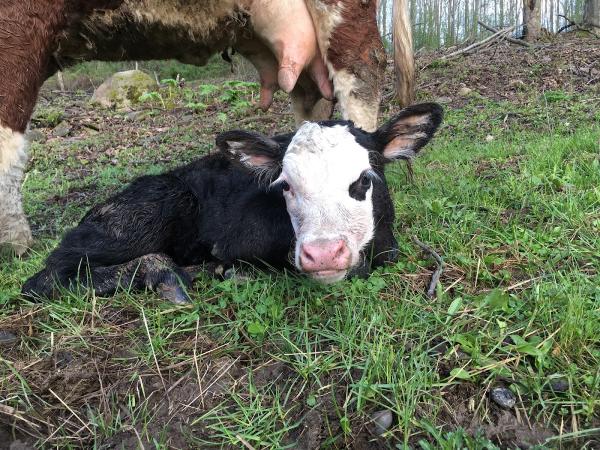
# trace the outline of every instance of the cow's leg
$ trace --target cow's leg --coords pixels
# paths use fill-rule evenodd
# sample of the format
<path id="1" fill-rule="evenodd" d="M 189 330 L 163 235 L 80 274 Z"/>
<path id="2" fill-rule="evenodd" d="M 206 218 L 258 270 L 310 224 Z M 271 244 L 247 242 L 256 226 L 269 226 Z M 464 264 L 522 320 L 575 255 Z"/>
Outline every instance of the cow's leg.
<path id="1" fill-rule="evenodd" d="M 26 159 L 25 141 L 23 136 L 33 110 L 39 89 L 49 71 L 49 62 L 52 50 L 56 43 L 56 37 L 65 25 L 67 13 L 65 3 L 61 1 L 35 0 L 2 0 L 0 4 L 0 195 L 0 244 L 8 242 L 19 254 L 25 252 L 31 241 L 31 233 L 22 208 L 21 185 Z"/>
<path id="2" fill-rule="evenodd" d="M 118 288 L 137 290 L 146 288 L 154 290 L 163 298 L 177 304 L 190 302 L 186 290 L 191 288 L 192 282 L 190 274 L 185 270 L 176 265 L 168 255 L 158 253 L 141 256 L 126 263 L 103 267 L 90 267 L 82 260 L 76 275 L 69 275 L 55 271 L 50 267 L 46 268 L 27 280 L 22 289 L 23 295 L 30 298 L 56 298 L 59 293 L 59 288 L 71 288 L 75 282 L 84 287 L 93 287 L 97 296 L 108 296 L 114 294 Z"/>
<path id="3" fill-rule="evenodd" d="M 333 111 L 333 102 L 326 99 L 321 96 L 314 82 L 304 72 L 300 77 L 296 85 L 290 94 L 293 108 L 296 125 L 300 125 L 302 121 L 308 120 L 313 121 L 325 120 L 331 118 Z"/>
<path id="4" fill-rule="evenodd" d="M 27 160 L 26 143 L 23 134 L 0 125 L 0 246 L 10 246 L 19 256 L 27 250 L 31 242 L 31 232 L 22 207 L 21 186 L 24 168 Z"/>
<path id="5" fill-rule="evenodd" d="M 372 131 L 376 129 L 386 57 L 376 24 L 376 0 L 361 1 L 355 0 L 305 0 L 314 22 L 319 44 L 334 84 L 334 92 L 339 102 L 343 117 L 354 121 L 356 125 L 368 131 Z"/>

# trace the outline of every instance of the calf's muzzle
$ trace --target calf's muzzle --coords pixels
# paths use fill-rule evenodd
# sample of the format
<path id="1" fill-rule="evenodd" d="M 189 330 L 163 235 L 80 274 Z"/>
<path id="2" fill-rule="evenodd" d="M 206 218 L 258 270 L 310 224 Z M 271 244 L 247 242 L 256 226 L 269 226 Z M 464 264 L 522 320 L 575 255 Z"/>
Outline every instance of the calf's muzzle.
<path id="1" fill-rule="evenodd" d="M 344 239 L 330 240 L 320 239 L 314 241 L 302 244 L 300 250 L 300 263 L 301 269 L 305 272 L 334 272 L 343 271 L 349 269 L 351 262 L 351 253 Z"/>

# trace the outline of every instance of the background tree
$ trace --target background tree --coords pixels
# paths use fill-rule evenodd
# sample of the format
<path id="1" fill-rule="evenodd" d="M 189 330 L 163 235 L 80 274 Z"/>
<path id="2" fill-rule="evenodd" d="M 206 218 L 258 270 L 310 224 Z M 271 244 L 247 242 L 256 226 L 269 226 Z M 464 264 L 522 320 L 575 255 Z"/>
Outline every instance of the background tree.
<path id="1" fill-rule="evenodd" d="M 414 49 L 429 48 L 447 47 L 457 44 L 478 40 L 490 34 L 478 25 L 478 20 L 496 28 L 504 28 L 510 26 L 516 26 L 513 37 L 520 37 L 523 33 L 524 11 L 529 0 L 406 0 L 413 30 Z M 539 17 L 539 27 L 554 32 L 573 21 L 581 24 L 585 3 L 591 4 L 591 14 L 598 14 L 597 6 L 600 0 L 535 0 L 537 8 L 535 17 Z M 391 32 L 393 24 L 392 11 L 392 0 L 379 0 L 379 23 L 388 49 L 392 49 Z"/>
<path id="2" fill-rule="evenodd" d="M 541 31 L 541 7 L 540 0 L 523 0 L 523 35 L 526 41 L 534 41 L 539 39 Z"/>
<path id="3" fill-rule="evenodd" d="M 600 0 L 586 0 L 584 8 L 583 19 L 583 24 L 592 32 L 597 35 L 600 35 Z"/>

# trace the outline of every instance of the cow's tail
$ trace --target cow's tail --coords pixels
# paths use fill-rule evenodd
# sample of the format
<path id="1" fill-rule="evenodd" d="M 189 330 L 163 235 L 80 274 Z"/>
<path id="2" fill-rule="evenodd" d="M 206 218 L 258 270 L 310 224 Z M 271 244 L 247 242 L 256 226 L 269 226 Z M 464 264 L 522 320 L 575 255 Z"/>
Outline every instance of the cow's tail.
<path id="1" fill-rule="evenodd" d="M 398 98 L 402 106 L 408 106 L 413 102 L 414 98 L 415 70 L 413 48 L 412 35 L 408 10 L 408 0 L 393 0 L 393 33 L 394 59 L 396 79 L 396 90 Z"/>

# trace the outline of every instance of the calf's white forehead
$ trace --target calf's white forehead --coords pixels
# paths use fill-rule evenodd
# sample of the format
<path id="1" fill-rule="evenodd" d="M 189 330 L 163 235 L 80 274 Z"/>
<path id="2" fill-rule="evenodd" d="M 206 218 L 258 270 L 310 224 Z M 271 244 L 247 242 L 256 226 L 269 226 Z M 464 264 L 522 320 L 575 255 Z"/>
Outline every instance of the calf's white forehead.
<path id="1" fill-rule="evenodd" d="M 349 131 L 347 126 L 341 125 L 330 127 L 322 127 L 315 123 L 306 122 L 302 125 L 294 136 L 287 150 L 283 160 L 283 171 L 285 175 L 293 180 L 302 182 L 302 186 L 312 191 L 324 187 L 339 184 L 347 190 L 348 184 L 357 179 L 363 171 L 370 168 L 368 151 L 356 142 L 355 138 Z"/>

